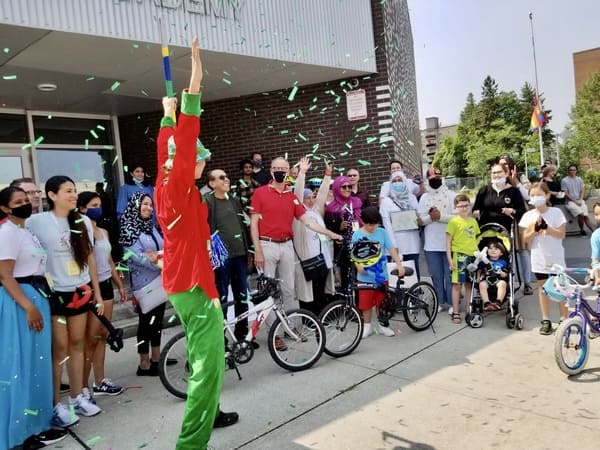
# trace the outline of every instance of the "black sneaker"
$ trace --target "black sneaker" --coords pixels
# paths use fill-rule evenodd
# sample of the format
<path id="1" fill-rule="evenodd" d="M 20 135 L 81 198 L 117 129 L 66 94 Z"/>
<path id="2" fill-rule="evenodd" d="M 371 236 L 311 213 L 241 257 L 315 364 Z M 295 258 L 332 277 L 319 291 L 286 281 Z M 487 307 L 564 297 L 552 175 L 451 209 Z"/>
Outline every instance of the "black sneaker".
<path id="1" fill-rule="evenodd" d="M 587 236 L 587 234 L 585 230 L 581 230 L 581 233 L 580 231 L 581 236 Z"/>
<path id="2" fill-rule="evenodd" d="M 111 380 L 105 377 L 98 386 L 94 385 L 93 390 L 95 395 L 102 395 L 115 396 L 121 394 L 124 390 L 124 388 L 111 382 Z"/>
<path id="3" fill-rule="evenodd" d="M 542 320 L 541 322 L 541 326 L 539 330 L 539 333 L 543 335 L 551 335 L 553 331 L 552 326 L 552 324 L 550 320 Z"/>
<path id="4" fill-rule="evenodd" d="M 221 428 L 225 427 L 230 426 L 238 422 L 239 418 L 238 413 L 234 412 L 226 413 L 220 410 L 219 411 L 214 422 L 214 428 Z"/>
<path id="5" fill-rule="evenodd" d="M 52 428 L 35 435 L 33 435 L 26 439 L 23 445 L 23 450 L 36 450 L 59 442 L 66 438 L 68 433 L 67 429 L 56 429 Z"/>

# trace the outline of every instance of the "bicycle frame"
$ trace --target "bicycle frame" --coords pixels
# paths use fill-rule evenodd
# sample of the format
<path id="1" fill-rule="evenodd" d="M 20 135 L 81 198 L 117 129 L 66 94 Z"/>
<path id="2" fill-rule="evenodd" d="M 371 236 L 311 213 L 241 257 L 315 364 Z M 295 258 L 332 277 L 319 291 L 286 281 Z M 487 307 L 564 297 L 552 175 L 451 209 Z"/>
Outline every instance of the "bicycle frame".
<path id="1" fill-rule="evenodd" d="M 595 312 L 593 309 L 584 297 L 581 289 L 578 287 L 576 298 L 575 308 L 573 312 L 569 314 L 569 317 L 580 317 L 583 325 L 583 331 L 586 332 L 589 326 L 593 332 L 600 334 L 600 293 L 597 297 L 597 306 Z M 595 324 L 593 319 L 597 319 Z"/>

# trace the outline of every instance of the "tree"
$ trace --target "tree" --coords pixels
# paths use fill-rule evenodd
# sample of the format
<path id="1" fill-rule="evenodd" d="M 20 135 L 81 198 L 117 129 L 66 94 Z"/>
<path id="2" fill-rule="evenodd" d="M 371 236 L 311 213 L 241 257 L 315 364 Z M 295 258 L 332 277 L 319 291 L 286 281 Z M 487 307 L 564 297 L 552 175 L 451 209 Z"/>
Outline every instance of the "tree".
<path id="1" fill-rule="evenodd" d="M 577 150 L 579 154 L 595 158 L 600 158 L 600 73 L 596 73 L 591 76 L 589 81 L 583 86 L 577 95 L 576 102 L 572 108 L 571 115 L 572 122 L 568 127 L 572 134 L 566 143 L 571 147 Z"/>

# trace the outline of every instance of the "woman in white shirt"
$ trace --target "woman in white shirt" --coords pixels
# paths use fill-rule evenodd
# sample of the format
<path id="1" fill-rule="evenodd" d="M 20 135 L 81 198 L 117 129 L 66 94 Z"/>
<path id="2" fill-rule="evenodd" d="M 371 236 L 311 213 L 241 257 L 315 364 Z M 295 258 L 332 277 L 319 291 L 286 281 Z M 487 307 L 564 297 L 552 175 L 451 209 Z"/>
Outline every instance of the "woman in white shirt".
<path id="1" fill-rule="evenodd" d="M 89 417 L 100 413 L 101 409 L 82 395 L 83 382 L 84 346 L 88 312 L 91 299 L 100 315 L 104 308 L 98 281 L 92 241 L 93 232 L 90 220 L 76 212 L 77 194 L 75 183 L 67 176 L 54 176 L 47 180 L 45 190 L 50 210 L 30 217 L 26 223 L 27 228 L 36 236 L 47 253 L 47 266 L 52 292 L 49 297 L 52 320 L 53 367 L 54 375 L 54 409 L 53 424 L 60 426 L 69 426 L 78 420 L 77 416 L 71 413 L 70 408 L 60 402 L 60 384 L 63 366 L 66 362 L 70 388 L 69 406 L 73 406 L 74 413 Z"/>
<path id="2" fill-rule="evenodd" d="M 420 278 L 419 263 L 419 257 L 421 246 L 418 225 L 418 218 L 417 214 L 418 202 L 415 196 L 408 189 L 403 172 L 396 171 L 391 174 L 390 181 L 390 190 L 388 196 L 381 201 L 380 210 L 384 227 L 388 233 L 402 257 L 403 261 L 414 261 L 416 274 L 418 279 Z M 409 224 L 403 220 L 401 225 L 392 217 L 396 214 L 404 214 L 413 211 L 408 214 L 414 216 L 414 223 Z"/>
<path id="3" fill-rule="evenodd" d="M 0 341 L 2 348 L 0 355 L 0 379 L 7 382 L 0 390 L 0 402 L 2 414 L 0 414 L 0 448 L 11 448 L 23 445 L 27 448 L 39 448 L 44 445 L 57 442 L 66 436 L 65 432 L 50 429 L 52 414 L 52 397 L 51 326 L 50 308 L 46 297 L 50 291 L 44 277 L 46 267 L 46 255 L 39 242 L 24 226 L 26 219 L 32 215 L 32 206 L 25 191 L 15 186 L 0 190 L 0 216 L 4 217 L 0 224 L 0 312 Z"/>

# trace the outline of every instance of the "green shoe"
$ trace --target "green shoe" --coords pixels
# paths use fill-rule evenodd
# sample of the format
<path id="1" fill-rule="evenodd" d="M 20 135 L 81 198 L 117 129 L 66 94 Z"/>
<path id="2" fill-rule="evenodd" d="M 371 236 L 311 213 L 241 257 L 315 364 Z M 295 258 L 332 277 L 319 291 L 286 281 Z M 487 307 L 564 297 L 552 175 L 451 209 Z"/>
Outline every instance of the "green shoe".
<path id="1" fill-rule="evenodd" d="M 552 324 L 550 320 L 542 320 L 541 322 L 541 326 L 539 330 L 539 333 L 543 335 L 550 335 L 553 333 Z"/>

